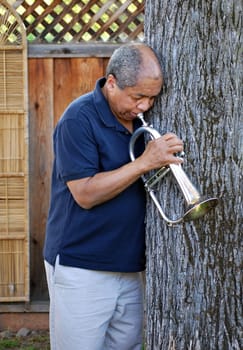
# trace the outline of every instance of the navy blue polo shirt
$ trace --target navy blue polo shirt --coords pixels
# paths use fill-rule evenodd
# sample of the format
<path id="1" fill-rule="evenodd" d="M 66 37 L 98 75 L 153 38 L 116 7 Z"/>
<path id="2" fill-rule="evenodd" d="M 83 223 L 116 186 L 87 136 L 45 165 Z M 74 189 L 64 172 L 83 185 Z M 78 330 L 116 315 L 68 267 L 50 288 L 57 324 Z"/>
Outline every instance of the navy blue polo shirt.
<path id="1" fill-rule="evenodd" d="M 125 127 L 121 125 L 111 111 L 101 89 L 105 82 L 104 77 L 96 83 L 95 90 L 78 98 L 69 105 L 58 123 L 54 133 L 54 159 L 51 190 L 51 199 L 47 224 L 44 251 L 44 257 L 50 264 L 54 265 L 56 256 L 60 255 L 60 264 L 70 266 L 97 270 L 123 272 L 137 272 L 145 269 L 145 235 L 144 231 L 145 203 L 145 193 L 143 184 L 140 179 L 114 198 L 89 210 L 81 208 L 75 201 L 66 184 L 67 181 L 93 176 L 98 173 L 117 169 L 130 161 L 129 152 L 129 143 L 131 135 Z M 143 151 L 144 143 L 136 141 L 136 147 L 140 148 L 139 152 Z M 140 121 L 136 119 L 133 124 L 135 129 L 140 126 Z"/>

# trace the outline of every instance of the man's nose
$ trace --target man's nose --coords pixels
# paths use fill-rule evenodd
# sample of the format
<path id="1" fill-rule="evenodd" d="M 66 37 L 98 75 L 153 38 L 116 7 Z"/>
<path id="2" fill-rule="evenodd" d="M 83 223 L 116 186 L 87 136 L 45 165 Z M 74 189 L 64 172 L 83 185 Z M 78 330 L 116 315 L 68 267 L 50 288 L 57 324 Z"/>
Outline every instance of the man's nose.
<path id="1" fill-rule="evenodd" d="M 153 102 L 150 98 L 143 98 L 142 101 L 141 99 L 137 105 L 137 108 L 141 109 L 140 110 L 144 112 L 148 110 L 152 106 Z"/>

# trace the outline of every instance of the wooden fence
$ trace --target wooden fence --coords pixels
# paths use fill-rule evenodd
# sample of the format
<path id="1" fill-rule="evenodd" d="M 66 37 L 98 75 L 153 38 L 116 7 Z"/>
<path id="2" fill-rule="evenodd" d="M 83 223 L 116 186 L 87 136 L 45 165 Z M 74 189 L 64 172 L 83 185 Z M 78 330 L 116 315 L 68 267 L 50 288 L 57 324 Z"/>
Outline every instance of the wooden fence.
<path id="1" fill-rule="evenodd" d="M 36 299 L 41 300 L 47 298 L 47 292 L 45 278 L 42 261 L 42 250 L 44 239 L 46 218 L 49 201 L 49 194 L 51 170 L 52 158 L 52 135 L 54 127 L 59 118 L 69 102 L 79 95 L 89 91 L 94 87 L 96 79 L 103 75 L 108 58 L 88 58 L 32 58 L 28 60 L 29 74 L 29 112 L 30 134 L 30 228 L 31 235 L 30 248 L 30 275 L 32 299 Z"/>

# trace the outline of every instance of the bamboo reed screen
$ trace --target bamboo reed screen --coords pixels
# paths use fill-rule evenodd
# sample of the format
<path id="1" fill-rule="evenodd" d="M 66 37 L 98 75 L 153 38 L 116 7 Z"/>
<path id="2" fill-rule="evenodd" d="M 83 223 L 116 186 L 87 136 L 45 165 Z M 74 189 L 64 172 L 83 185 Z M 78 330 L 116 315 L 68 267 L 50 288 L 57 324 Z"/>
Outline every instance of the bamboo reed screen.
<path id="1" fill-rule="evenodd" d="M 27 49 L 25 29 L 19 16 L 6 0 L 0 0 L 0 301 L 29 301 L 29 235 L 28 224 L 29 220 L 28 207 L 28 151 L 27 98 Z"/>

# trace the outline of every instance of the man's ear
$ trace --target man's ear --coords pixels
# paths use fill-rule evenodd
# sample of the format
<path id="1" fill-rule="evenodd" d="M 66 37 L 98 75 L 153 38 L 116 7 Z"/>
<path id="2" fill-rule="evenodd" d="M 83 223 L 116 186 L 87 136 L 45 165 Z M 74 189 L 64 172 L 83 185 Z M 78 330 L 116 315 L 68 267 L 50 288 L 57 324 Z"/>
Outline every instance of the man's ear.
<path id="1" fill-rule="evenodd" d="M 116 85 L 116 79 L 113 74 L 109 74 L 106 81 L 106 85 L 109 90 L 115 89 L 114 88 Z"/>

